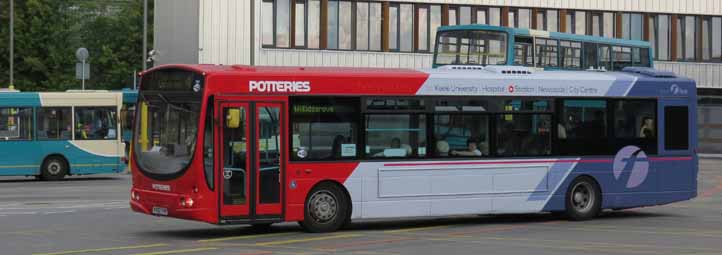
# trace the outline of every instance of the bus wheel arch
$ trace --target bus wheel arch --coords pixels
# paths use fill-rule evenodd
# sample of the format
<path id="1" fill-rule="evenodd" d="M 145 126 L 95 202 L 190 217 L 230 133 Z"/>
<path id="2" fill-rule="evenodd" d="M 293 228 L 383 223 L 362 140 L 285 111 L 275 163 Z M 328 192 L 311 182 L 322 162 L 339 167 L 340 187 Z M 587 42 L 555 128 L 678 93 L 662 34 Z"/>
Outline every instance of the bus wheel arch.
<path id="1" fill-rule="evenodd" d="M 566 215 L 572 220 L 579 221 L 592 219 L 600 214 L 602 210 L 602 189 L 597 180 L 593 177 L 587 174 L 578 176 L 572 180 L 566 191 L 564 201 Z"/>
<path id="2" fill-rule="evenodd" d="M 53 181 L 62 180 L 65 176 L 70 174 L 70 165 L 66 157 L 61 154 L 50 154 L 44 158 L 41 165 L 40 170 L 39 176 L 40 180 Z"/>
<path id="3" fill-rule="evenodd" d="M 298 222 L 305 231 L 318 233 L 321 232 L 329 232 L 337 230 L 349 223 L 352 210 L 352 205 L 350 195 L 348 191 L 343 185 L 336 181 L 330 180 L 324 180 L 315 184 L 310 190 L 304 202 L 304 219 Z"/>

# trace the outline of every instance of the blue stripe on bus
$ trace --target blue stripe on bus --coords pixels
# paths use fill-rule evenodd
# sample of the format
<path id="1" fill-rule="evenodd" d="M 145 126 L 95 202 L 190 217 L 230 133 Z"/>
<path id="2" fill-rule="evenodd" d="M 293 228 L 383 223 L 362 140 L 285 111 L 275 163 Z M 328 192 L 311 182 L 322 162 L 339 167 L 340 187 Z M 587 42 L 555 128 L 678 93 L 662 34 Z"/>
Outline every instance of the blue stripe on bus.
<path id="1" fill-rule="evenodd" d="M 34 107 L 41 106 L 41 102 L 40 98 L 39 93 L 35 92 L 4 92 L 0 94 L 0 107 Z"/>

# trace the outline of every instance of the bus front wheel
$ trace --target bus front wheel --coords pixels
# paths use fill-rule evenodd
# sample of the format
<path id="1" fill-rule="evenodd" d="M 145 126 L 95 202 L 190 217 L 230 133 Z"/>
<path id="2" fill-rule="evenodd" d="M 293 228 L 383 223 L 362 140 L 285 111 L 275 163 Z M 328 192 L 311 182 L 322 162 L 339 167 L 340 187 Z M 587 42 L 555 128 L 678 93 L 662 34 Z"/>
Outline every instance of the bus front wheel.
<path id="1" fill-rule="evenodd" d="M 307 199 L 305 205 L 304 220 L 298 223 L 307 231 L 315 233 L 335 231 L 339 229 L 346 223 L 349 216 L 348 210 L 350 208 L 348 199 L 342 189 L 337 185 L 330 183 L 322 183 L 313 189 Z"/>
<path id="2" fill-rule="evenodd" d="M 566 203 L 566 215 L 572 220 L 580 221 L 581 220 L 588 220 L 593 218 L 601 212 L 601 190 L 595 181 L 590 176 L 582 176 L 575 179 L 571 184 L 566 194 L 565 205 Z"/>
<path id="3" fill-rule="evenodd" d="M 64 159 L 60 157 L 54 156 L 46 159 L 43 163 L 41 167 L 41 172 L 40 176 L 41 180 L 49 181 L 53 181 L 62 180 L 68 172 L 68 165 Z"/>

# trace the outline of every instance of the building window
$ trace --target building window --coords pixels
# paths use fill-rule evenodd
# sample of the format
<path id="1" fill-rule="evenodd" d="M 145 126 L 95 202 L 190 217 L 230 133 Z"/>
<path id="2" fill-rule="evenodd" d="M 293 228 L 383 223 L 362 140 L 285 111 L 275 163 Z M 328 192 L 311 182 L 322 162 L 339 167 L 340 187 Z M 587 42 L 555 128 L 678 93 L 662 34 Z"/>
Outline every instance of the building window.
<path id="1" fill-rule="evenodd" d="M 712 17 L 710 37 L 711 37 L 711 58 L 715 61 L 722 61 L 722 17 Z"/>
<path id="2" fill-rule="evenodd" d="M 354 158 L 358 156 L 357 150 L 358 144 L 357 136 L 359 116 L 358 111 L 361 102 L 356 98 L 296 98 L 291 101 L 291 109 L 292 145 L 291 158 L 295 160 L 333 160 Z"/>
<path id="3" fill-rule="evenodd" d="M 353 42 L 353 32 L 352 27 L 353 25 L 352 20 L 353 16 L 352 7 L 352 3 L 349 1 L 340 1 L 339 4 L 338 18 L 339 22 L 339 29 L 338 33 L 339 37 L 338 39 L 339 45 L 339 49 L 345 50 L 349 50 L 353 49 L 352 40 Z"/>
<path id="4" fill-rule="evenodd" d="M 696 52 L 696 31 L 695 16 L 679 16 L 677 24 L 677 60 L 682 61 L 694 61 Z"/>
<path id="5" fill-rule="evenodd" d="M 574 33 L 582 35 L 586 34 L 586 12 L 582 11 L 575 11 L 575 15 L 574 13 L 575 18 L 574 20 L 575 24 L 575 28 Z"/>
<path id="6" fill-rule="evenodd" d="M 603 24 L 603 14 L 601 13 L 590 13 L 591 18 L 590 23 L 591 21 L 590 28 L 590 34 L 594 36 L 603 36 L 603 33 L 602 33 L 604 29 Z"/>
<path id="7" fill-rule="evenodd" d="M 457 17 L 458 9 L 457 7 L 449 7 L 448 10 L 448 25 L 450 26 L 457 25 L 458 23 Z"/>
<path id="8" fill-rule="evenodd" d="M 437 30 L 441 25 L 441 17 L 442 19 L 441 10 L 441 6 L 437 5 L 432 5 L 430 8 L 430 35 L 431 33 L 430 40 L 430 49 L 434 49 L 436 41 L 436 36 Z"/>
<path id="9" fill-rule="evenodd" d="M 517 27 L 522 28 L 531 28 L 531 21 L 532 19 L 531 14 L 531 10 L 529 9 L 519 9 L 518 12 L 518 22 Z"/>
<path id="10" fill-rule="evenodd" d="M 563 32 L 568 33 L 575 33 L 575 28 L 574 23 L 575 25 L 574 18 L 574 12 L 572 11 L 568 11 L 565 15 L 565 23 L 566 31 Z"/>
<path id="11" fill-rule="evenodd" d="M 671 51 L 670 42 L 670 35 L 671 31 L 670 20 L 670 16 L 666 15 L 658 15 L 655 19 L 655 31 L 652 35 L 657 37 L 654 39 L 655 45 L 653 45 L 657 60 L 664 60 L 662 61 L 670 60 L 670 49 Z"/>
<path id="12" fill-rule="evenodd" d="M 462 6 L 460 7 L 459 8 L 459 25 L 466 25 L 471 24 L 472 20 L 471 11 L 471 7 L 467 6 Z"/>
<path id="13" fill-rule="evenodd" d="M 417 8 L 418 25 L 417 26 L 418 44 L 417 51 L 425 52 L 429 52 L 429 6 L 422 6 Z"/>
<path id="14" fill-rule="evenodd" d="M 264 0 L 261 7 L 262 31 L 261 30 L 262 36 L 262 42 L 263 46 L 267 46 L 271 47 L 275 46 L 274 41 L 274 4 L 272 0 Z"/>
<path id="15" fill-rule="evenodd" d="M 304 48 L 306 45 L 305 31 L 306 25 L 306 0 L 296 0 L 295 9 L 295 20 L 294 27 L 295 25 L 294 42 L 294 47 L 300 48 Z"/>
<path id="16" fill-rule="evenodd" d="M 477 24 L 488 24 L 488 18 L 487 9 L 482 7 L 477 7 L 476 9 L 475 7 L 474 23 Z"/>
<path id="17" fill-rule="evenodd" d="M 534 29 L 541 30 L 547 30 L 546 25 L 546 12 L 540 10 L 536 12 L 536 17 L 534 17 L 536 21 L 536 27 L 534 27 Z"/>
<path id="18" fill-rule="evenodd" d="M 75 107 L 75 140 L 109 140 L 116 139 L 117 135 L 116 120 L 117 120 L 116 109 L 109 107 Z M 182 144 L 187 141 L 177 141 L 178 137 L 161 137 L 161 140 L 168 141 L 178 144 Z M 180 122 L 181 117 L 179 113 L 177 112 L 168 116 L 171 122 Z M 184 130 L 180 132 L 195 132 L 195 130 Z"/>
<path id="19" fill-rule="evenodd" d="M 610 38 L 614 38 L 615 18 L 614 13 L 606 12 L 603 15 L 603 33 L 605 37 Z"/>
<path id="20" fill-rule="evenodd" d="M 330 0 L 327 4 L 327 46 L 326 44 L 327 49 L 338 49 L 338 7 L 339 3 L 335 0 Z"/>
<path id="21" fill-rule="evenodd" d="M 546 13 L 546 25 L 545 30 L 546 30 L 550 32 L 558 32 L 558 22 L 559 24 L 558 11 L 556 10 L 547 10 Z"/>
<path id="22" fill-rule="evenodd" d="M 494 26 L 500 26 L 501 24 L 501 9 L 499 8 L 488 8 L 488 24 Z"/>
<path id="23" fill-rule="evenodd" d="M 6 108 L 0 108 L 0 140 L 31 140 L 32 136 L 33 122 L 32 124 L 33 114 L 33 108 Z"/>
<path id="24" fill-rule="evenodd" d="M 356 45 L 355 50 L 369 50 L 369 27 L 370 23 L 369 14 L 369 2 L 357 2 L 356 5 Z"/>
<path id="25" fill-rule="evenodd" d="M 275 0 L 276 7 L 275 14 L 276 19 L 275 22 L 275 46 L 282 48 L 288 48 L 290 45 L 290 23 L 291 11 L 290 0 Z"/>
<path id="26" fill-rule="evenodd" d="M 355 50 L 368 50 L 377 51 L 381 50 L 381 3 L 373 2 L 357 2 L 356 5 L 356 45 Z"/>
<path id="27" fill-rule="evenodd" d="M 37 137 L 41 140 L 68 140 L 72 139 L 71 133 L 72 131 L 72 111 L 70 107 L 54 107 L 50 108 L 42 108 L 38 110 L 37 123 Z"/>
<path id="28" fill-rule="evenodd" d="M 399 28 L 398 21 L 399 9 L 397 5 L 392 5 L 388 7 L 389 11 L 389 31 L 388 38 L 389 49 L 392 51 L 398 51 L 399 46 L 398 45 L 398 26 Z"/>
<path id="29" fill-rule="evenodd" d="M 307 21 L 308 25 L 307 30 L 308 35 L 307 40 L 307 48 L 316 49 L 320 48 L 320 0 L 308 0 Z M 296 29 L 302 29 L 304 28 L 296 26 Z"/>
<path id="30" fill-rule="evenodd" d="M 623 13 L 622 16 L 622 33 L 624 39 L 633 40 L 642 40 L 643 36 L 643 24 L 642 20 L 643 20 L 642 14 L 636 13 Z"/>

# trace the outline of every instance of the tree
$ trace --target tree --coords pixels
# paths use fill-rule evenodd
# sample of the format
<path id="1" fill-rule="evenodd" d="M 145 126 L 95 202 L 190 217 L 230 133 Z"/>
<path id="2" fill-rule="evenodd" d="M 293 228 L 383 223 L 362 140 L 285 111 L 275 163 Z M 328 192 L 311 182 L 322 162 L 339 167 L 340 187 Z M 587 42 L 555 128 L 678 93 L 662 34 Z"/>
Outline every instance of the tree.
<path id="1" fill-rule="evenodd" d="M 26 0 L 15 0 L 15 88 L 25 91 L 60 91 L 80 88 L 80 81 L 75 79 L 75 50 L 80 47 L 86 47 L 90 50 L 91 79 L 86 82 L 86 89 L 116 89 L 132 86 L 134 71 L 140 71 L 142 64 L 142 0 L 104 0 L 88 1 Z M 0 54 L 1 61 L 0 68 L 4 74 L 0 79 L 0 87 L 8 83 L 8 53 L 8 26 L 7 1 L 0 2 L 0 17 L 4 21 L 0 30 L 0 45 L 4 50 Z"/>

